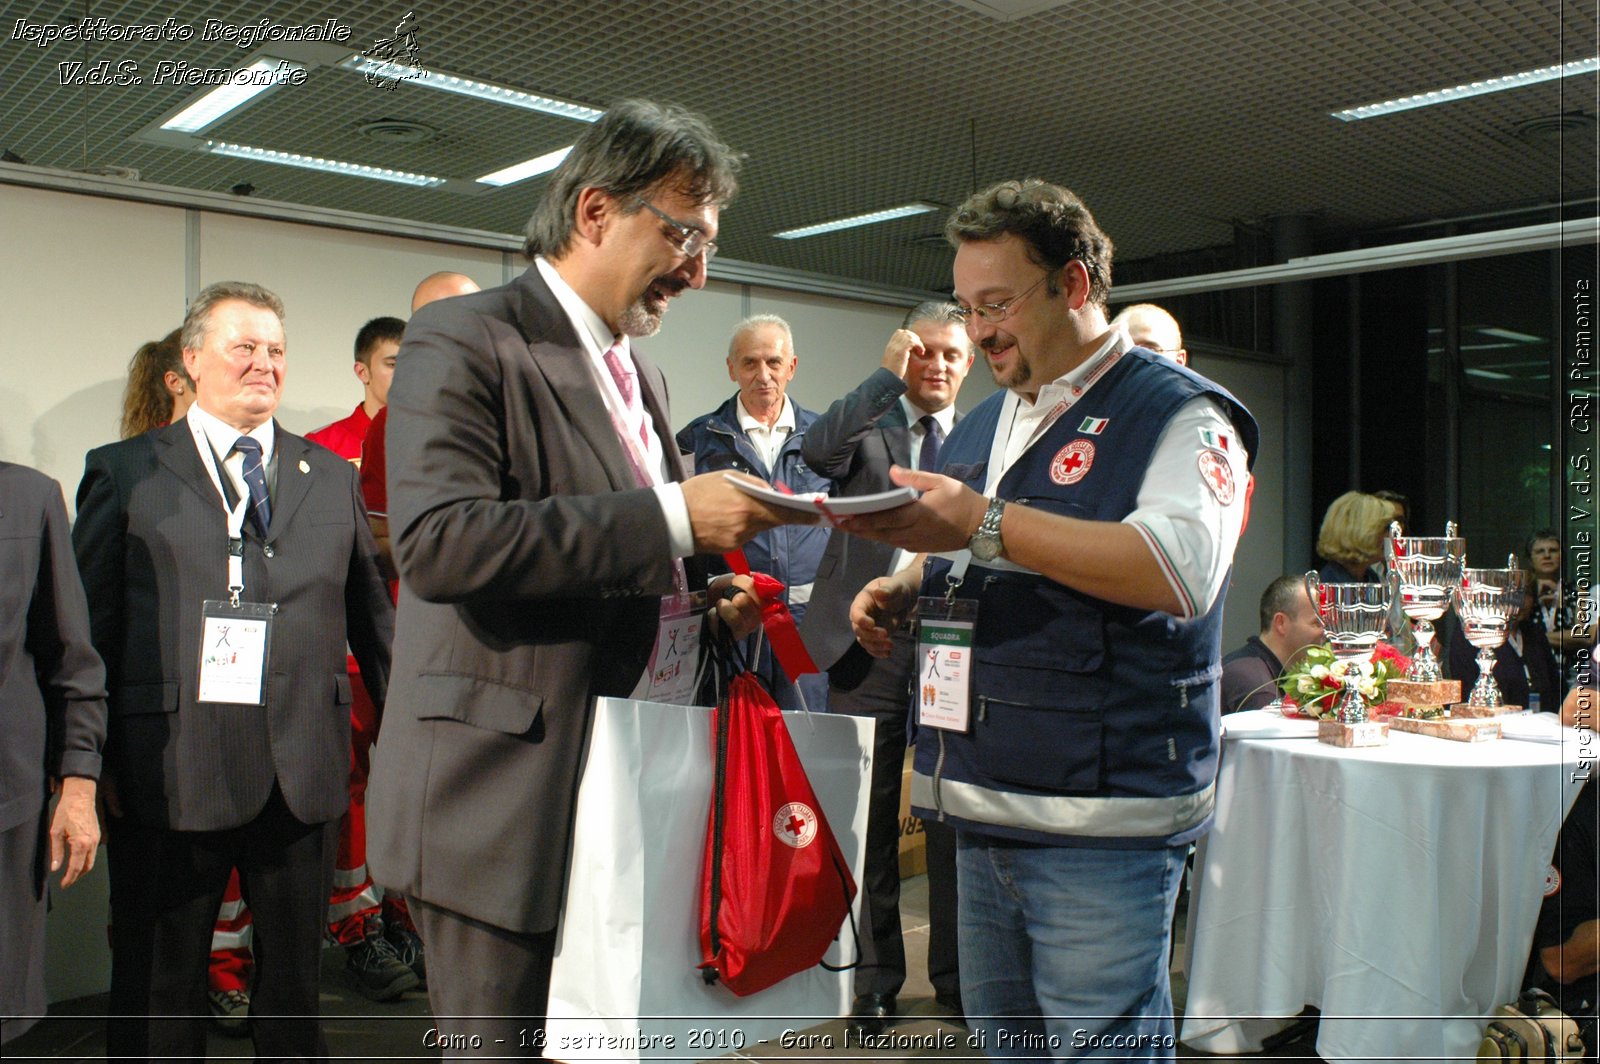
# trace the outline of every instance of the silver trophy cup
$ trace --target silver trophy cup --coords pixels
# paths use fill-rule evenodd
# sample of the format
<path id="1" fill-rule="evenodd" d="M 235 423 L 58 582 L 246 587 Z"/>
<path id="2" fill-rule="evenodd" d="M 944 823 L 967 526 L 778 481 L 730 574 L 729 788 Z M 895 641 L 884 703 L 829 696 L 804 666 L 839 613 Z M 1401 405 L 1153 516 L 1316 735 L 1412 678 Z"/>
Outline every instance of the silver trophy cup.
<path id="1" fill-rule="evenodd" d="M 1525 575 L 1512 558 L 1511 567 L 1498 569 L 1463 568 L 1461 579 L 1454 591 L 1455 607 L 1466 642 L 1478 649 L 1477 660 L 1479 676 L 1465 704 L 1472 707 L 1496 708 L 1502 705 L 1502 696 L 1493 675 L 1494 653 L 1506 640 L 1528 590 L 1525 584 Z"/>
<path id="2" fill-rule="evenodd" d="M 1390 524 L 1390 536 L 1385 544 L 1391 593 L 1414 626 L 1416 652 L 1405 678 L 1409 681 L 1429 683 L 1443 679 L 1441 668 L 1432 648 L 1435 622 L 1450 608 L 1453 589 L 1458 585 L 1465 560 L 1465 540 L 1457 535 L 1455 523 L 1448 521 L 1444 537 L 1403 536 L 1398 521 Z"/>
<path id="3" fill-rule="evenodd" d="M 1387 587 L 1376 583 L 1322 583 L 1314 571 L 1306 573 L 1305 582 L 1308 594 L 1321 619 L 1328 645 L 1336 660 L 1345 664 L 1346 682 L 1335 709 L 1336 719 L 1345 724 L 1360 723 L 1368 719 L 1366 703 L 1352 674 L 1352 669 L 1358 662 L 1369 659 L 1386 628 L 1388 605 Z"/>

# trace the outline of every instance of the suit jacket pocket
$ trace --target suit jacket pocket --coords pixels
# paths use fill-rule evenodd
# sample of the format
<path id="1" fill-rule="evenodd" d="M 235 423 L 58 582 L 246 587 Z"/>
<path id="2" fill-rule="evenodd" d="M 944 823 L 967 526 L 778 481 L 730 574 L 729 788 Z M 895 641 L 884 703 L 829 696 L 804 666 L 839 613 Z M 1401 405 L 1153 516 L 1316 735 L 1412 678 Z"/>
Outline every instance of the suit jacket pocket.
<path id="1" fill-rule="evenodd" d="M 421 703 L 430 708 L 417 714 L 419 720 L 453 720 L 479 728 L 538 741 L 543 739 L 542 696 L 528 689 L 508 685 L 486 678 L 460 674 L 431 673 L 419 676 L 417 682 L 422 692 Z"/>
<path id="2" fill-rule="evenodd" d="M 119 688 L 110 703 L 117 714 L 127 716 L 176 712 L 179 702 L 179 683 L 169 681 L 150 683 L 125 685 Z"/>
<path id="3" fill-rule="evenodd" d="M 352 691 L 350 678 L 347 673 L 339 673 L 334 675 L 335 687 L 335 702 L 340 705 L 349 705 L 352 701 Z"/>
<path id="4" fill-rule="evenodd" d="M 350 523 L 350 509 L 322 509 L 313 511 L 309 515 L 309 522 L 313 525 L 333 525 Z"/>

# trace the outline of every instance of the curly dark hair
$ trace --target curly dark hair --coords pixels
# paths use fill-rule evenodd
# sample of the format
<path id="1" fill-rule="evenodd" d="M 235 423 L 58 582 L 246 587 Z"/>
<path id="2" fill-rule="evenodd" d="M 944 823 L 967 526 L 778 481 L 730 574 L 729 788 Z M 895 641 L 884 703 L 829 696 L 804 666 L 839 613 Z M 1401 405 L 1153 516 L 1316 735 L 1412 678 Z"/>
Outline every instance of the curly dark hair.
<path id="1" fill-rule="evenodd" d="M 1052 297 L 1060 292 L 1056 273 L 1072 259 L 1082 262 L 1090 281 L 1089 300 L 1105 310 L 1111 286 L 1112 241 L 1099 228 L 1087 207 L 1071 190 L 1034 178 L 1021 181 L 1004 181 L 973 195 L 954 212 L 946 224 L 946 237 L 957 247 L 968 241 L 990 241 L 1012 233 L 1025 241 L 1031 261 L 1048 271 L 1047 287 Z"/>

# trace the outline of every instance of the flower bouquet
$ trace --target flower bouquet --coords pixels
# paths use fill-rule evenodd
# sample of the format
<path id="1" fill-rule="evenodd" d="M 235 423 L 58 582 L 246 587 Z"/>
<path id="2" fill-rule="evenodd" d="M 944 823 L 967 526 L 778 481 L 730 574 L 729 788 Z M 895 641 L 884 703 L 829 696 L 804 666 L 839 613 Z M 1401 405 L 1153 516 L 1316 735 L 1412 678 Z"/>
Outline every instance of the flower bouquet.
<path id="1" fill-rule="evenodd" d="M 1315 645 L 1305 649 L 1278 680 L 1283 697 L 1283 716 L 1323 720 L 1334 719 L 1337 702 L 1348 686 L 1352 686 L 1366 704 L 1373 707 L 1373 716 L 1385 715 L 1387 710 L 1386 693 L 1390 680 L 1404 677 L 1412 662 L 1390 644 L 1379 641 L 1368 659 L 1353 661 L 1339 661 L 1327 645 Z"/>

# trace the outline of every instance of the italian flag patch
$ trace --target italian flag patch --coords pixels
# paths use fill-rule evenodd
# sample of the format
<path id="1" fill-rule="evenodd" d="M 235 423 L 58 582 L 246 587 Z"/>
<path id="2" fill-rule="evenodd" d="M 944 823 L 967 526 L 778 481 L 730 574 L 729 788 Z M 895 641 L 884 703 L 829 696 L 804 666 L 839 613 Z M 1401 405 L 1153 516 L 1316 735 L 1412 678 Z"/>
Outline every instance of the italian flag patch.
<path id="1" fill-rule="evenodd" d="M 1219 433 L 1202 427 L 1199 431 L 1203 446 L 1226 453 L 1231 453 L 1231 439 L 1227 433 Z"/>
<path id="2" fill-rule="evenodd" d="M 1082 434 L 1097 435 L 1102 433 L 1109 423 L 1109 419 L 1103 418 L 1085 417 L 1077 431 Z"/>

